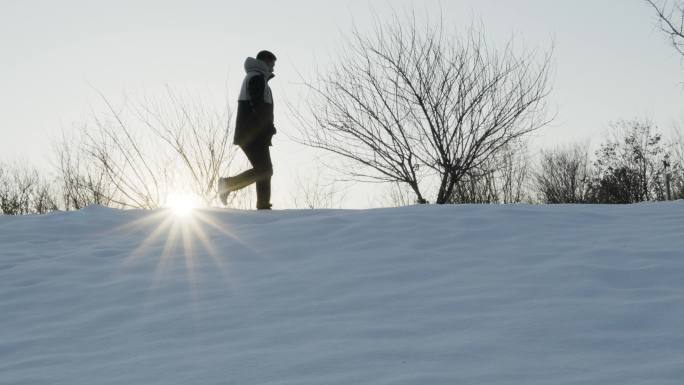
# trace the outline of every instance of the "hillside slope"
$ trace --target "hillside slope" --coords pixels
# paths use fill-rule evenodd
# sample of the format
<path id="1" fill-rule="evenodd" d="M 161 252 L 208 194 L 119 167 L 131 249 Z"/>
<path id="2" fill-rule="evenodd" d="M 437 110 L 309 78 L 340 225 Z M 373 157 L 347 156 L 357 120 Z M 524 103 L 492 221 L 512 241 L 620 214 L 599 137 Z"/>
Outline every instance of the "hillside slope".
<path id="1" fill-rule="evenodd" d="M 684 376 L 684 202 L 622 206 L 431 206 L 388 209 L 249 212 L 226 210 L 198 210 L 184 218 L 168 210 L 122 211 L 93 206 L 77 212 L 25 217 L 0 217 L 0 384 L 218 384 L 405 385 L 467 384 L 680 384 Z"/>

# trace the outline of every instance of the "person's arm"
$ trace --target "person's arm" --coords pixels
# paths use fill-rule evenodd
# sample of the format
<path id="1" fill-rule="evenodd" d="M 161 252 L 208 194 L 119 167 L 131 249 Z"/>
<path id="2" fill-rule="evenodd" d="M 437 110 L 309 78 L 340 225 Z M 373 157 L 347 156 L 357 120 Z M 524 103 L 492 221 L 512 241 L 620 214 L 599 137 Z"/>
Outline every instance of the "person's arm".
<path id="1" fill-rule="evenodd" d="M 265 103 L 264 99 L 264 95 L 266 83 L 263 76 L 254 76 L 249 80 L 248 87 L 248 91 L 250 98 L 251 106 L 256 110 Z"/>

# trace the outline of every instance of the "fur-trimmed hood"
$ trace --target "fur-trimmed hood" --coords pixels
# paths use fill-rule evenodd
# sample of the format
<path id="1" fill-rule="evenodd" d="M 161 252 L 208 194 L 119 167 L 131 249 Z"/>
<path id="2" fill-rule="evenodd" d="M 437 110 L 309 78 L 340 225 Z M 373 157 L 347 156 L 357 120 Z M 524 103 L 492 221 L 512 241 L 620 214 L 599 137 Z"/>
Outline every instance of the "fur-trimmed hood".
<path id="1" fill-rule="evenodd" d="M 264 62 L 260 60 L 256 59 L 252 57 L 247 57 L 244 63 L 244 68 L 246 73 L 251 73 L 255 72 L 260 74 L 264 76 L 269 80 L 275 76 L 274 73 L 269 70 L 268 65 Z"/>
<path id="2" fill-rule="evenodd" d="M 251 100 L 249 90 L 249 86 L 251 79 L 258 76 L 262 77 L 266 80 L 266 84 L 264 85 L 263 98 L 264 102 L 272 105 L 273 101 L 271 90 L 267 82 L 275 76 L 269 69 L 268 65 L 262 61 L 249 56 L 244 63 L 244 68 L 246 72 L 246 75 L 243 81 L 240 93 L 238 99 L 240 101 L 247 101 Z"/>

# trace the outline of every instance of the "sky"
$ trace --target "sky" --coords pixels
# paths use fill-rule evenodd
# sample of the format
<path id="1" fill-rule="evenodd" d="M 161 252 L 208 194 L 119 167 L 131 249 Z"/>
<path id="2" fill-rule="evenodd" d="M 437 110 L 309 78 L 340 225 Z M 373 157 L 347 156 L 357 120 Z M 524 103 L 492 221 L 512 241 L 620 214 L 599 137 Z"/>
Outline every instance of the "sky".
<path id="1" fill-rule="evenodd" d="M 554 45 L 554 80 L 549 102 L 556 117 L 552 124 L 534 134 L 533 147 L 540 148 L 578 141 L 598 142 L 611 121 L 648 117 L 666 131 L 684 115 L 684 67 L 681 59 L 657 27 L 655 16 L 643 0 L 607 0 L 549 1 L 545 0 L 339 1 L 309 0 L 277 1 L 113 1 L 0 1 L 0 161 L 20 159 L 48 167 L 51 161 L 51 143 L 64 130 L 70 130 L 103 108 L 95 89 L 115 101 L 129 95 L 158 94 L 167 86 L 199 95 L 222 106 L 229 101 L 234 106 L 243 73 L 243 60 L 264 48 L 273 51 L 279 58 L 272 87 L 276 101 L 276 125 L 279 131 L 272 149 L 275 170 L 274 201 L 286 207 L 293 193 L 293 180 L 316 173 L 320 166 L 312 153 L 290 139 L 297 131 L 283 105 L 301 90 L 301 78 L 314 79 L 313 67 L 324 70 L 330 57 L 339 50 L 341 38 L 355 22 L 361 28 L 368 26 L 373 12 L 383 19 L 397 9 L 413 8 L 433 16 L 442 11 L 446 21 L 457 29 L 479 19 L 485 27 L 488 39 L 499 44 L 514 36 L 529 47 L 545 50 Z M 348 197 L 345 207 L 372 206 L 375 198 L 362 187 Z"/>

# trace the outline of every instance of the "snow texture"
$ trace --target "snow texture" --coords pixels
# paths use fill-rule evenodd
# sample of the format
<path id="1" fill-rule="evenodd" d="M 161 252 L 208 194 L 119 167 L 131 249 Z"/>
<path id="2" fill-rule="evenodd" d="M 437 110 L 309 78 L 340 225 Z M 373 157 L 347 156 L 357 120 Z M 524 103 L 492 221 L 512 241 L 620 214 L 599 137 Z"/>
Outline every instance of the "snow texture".
<path id="1" fill-rule="evenodd" d="M 250 212 L 230 210 L 197 210 L 189 217 L 176 216 L 170 210 L 122 211 L 93 206 L 77 212 L 21 217 L 0 217 L 0 384 L 123 384 L 350 385 L 557 384 L 683 384 L 684 376 L 684 201 L 623 206 L 583 205 L 538 206 L 518 205 L 419 206 L 389 209 Z"/>

